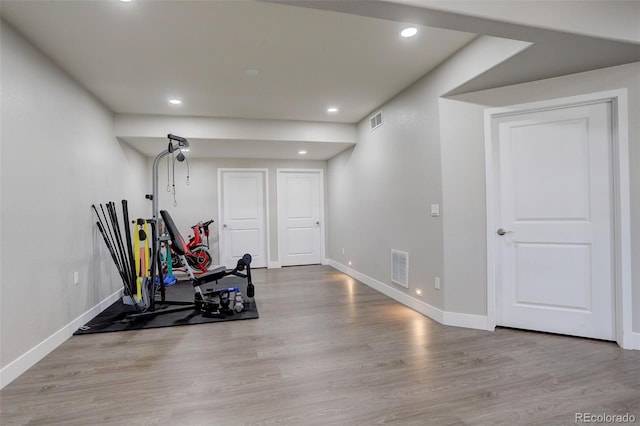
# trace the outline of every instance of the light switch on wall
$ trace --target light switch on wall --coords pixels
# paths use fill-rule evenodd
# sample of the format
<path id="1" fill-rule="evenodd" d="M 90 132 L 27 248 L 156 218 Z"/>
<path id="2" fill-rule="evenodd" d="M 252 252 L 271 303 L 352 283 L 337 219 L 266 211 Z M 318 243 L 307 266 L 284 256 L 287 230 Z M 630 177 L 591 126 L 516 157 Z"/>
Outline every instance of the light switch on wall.
<path id="1" fill-rule="evenodd" d="M 440 215 L 440 213 L 439 204 L 431 204 L 431 216 L 434 217 L 439 217 Z"/>

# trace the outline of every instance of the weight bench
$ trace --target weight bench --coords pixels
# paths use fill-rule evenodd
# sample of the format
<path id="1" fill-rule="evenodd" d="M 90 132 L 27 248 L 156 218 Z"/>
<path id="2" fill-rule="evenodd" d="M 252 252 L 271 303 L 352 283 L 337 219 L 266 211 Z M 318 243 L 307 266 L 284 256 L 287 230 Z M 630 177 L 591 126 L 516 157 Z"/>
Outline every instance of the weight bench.
<path id="1" fill-rule="evenodd" d="M 170 214 L 165 210 L 159 210 L 170 237 L 173 247 L 174 252 L 178 255 L 181 265 L 184 267 L 195 290 L 195 309 L 206 315 L 213 316 L 224 315 L 225 311 L 231 312 L 229 307 L 232 300 L 229 299 L 229 289 L 219 290 L 211 290 L 203 289 L 201 286 L 208 283 L 215 282 L 227 276 L 231 275 L 247 279 L 247 296 L 251 298 L 254 297 L 255 290 L 252 282 L 250 265 L 252 258 L 248 253 L 238 260 L 237 264 L 234 269 L 228 269 L 224 266 L 218 267 L 203 274 L 195 275 L 193 270 L 189 264 L 187 258 L 194 255 L 187 246 L 184 239 L 178 230 Z"/>

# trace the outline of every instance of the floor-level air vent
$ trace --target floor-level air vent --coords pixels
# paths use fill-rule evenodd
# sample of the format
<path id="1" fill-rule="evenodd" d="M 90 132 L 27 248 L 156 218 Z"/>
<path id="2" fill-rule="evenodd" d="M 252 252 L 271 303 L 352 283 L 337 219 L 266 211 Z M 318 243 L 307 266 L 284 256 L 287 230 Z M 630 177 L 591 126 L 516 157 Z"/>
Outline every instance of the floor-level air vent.
<path id="1" fill-rule="evenodd" d="M 382 125 L 382 112 L 380 111 L 370 117 L 370 130 L 373 130 Z"/>
<path id="2" fill-rule="evenodd" d="M 409 255 L 408 253 L 396 250 L 392 250 L 392 282 L 403 287 L 408 288 Z"/>

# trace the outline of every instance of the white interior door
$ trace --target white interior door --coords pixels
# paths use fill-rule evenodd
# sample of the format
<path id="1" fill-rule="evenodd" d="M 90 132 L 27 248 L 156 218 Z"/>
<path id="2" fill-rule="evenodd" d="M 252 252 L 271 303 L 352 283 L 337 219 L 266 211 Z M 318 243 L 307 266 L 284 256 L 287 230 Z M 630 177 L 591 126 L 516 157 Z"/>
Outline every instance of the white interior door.
<path id="1" fill-rule="evenodd" d="M 280 260 L 282 266 L 317 264 L 322 262 L 322 234 L 323 230 L 322 215 L 323 204 L 322 177 L 321 171 L 278 171 L 278 221 L 279 231 L 278 235 Z"/>
<path id="2" fill-rule="evenodd" d="M 231 268 L 235 266 L 239 258 L 248 252 L 252 257 L 252 267 L 267 267 L 266 232 L 265 172 L 259 171 L 222 171 L 220 176 L 221 182 L 221 190 L 220 199 L 221 205 L 220 254 L 221 264 Z"/>
<path id="3" fill-rule="evenodd" d="M 610 103 L 600 103 L 518 114 L 495 119 L 492 127 L 498 143 L 494 145 L 497 223 L 496 237 L 496 324 L 505 326 L 611 340 L 615 339 L 614 316 L 612 226 L 612 137 Z"/>

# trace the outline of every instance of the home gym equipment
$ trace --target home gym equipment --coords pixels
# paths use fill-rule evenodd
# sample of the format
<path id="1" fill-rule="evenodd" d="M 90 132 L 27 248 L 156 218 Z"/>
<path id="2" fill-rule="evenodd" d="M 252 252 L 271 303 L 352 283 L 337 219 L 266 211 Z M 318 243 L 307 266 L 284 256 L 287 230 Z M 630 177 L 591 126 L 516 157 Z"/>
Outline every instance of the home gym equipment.
<path id="1" fill-rule="evenodd" d="M 209 250 L 209 236 L 210 232 L 209 227 L 214 221 L 213 219 L 204 222 L 200 222 L 190 227 L 193 231 L 193 236 L 189 236 L 189 240 L 187 246 L 193 255 L 192 257 L 187 257 L 187 261 L 194 269 L 194 273 L 206 273 L 213 262 L 212 256 Z M 181 265 L 178 256 L 174 254 L 171 257 L 171 266 L 175 269 L 180 269 Z M 203 239 L 202 235 L 206 236 L 206 244 Z"/>
<path id="2" fill-rule="evenodd" d="M 251 257 L 248 253 L 240 259 L 234 269 L 228 270 L 223 266 L 205 274 L 200 275 L 196 278 L 186 259 L 186 255 L 193 255 L 188 248 L 168 212 L 164 211 L 163 220 L 176 253 L 181 257 L 182 265 L 186 270 L 195 290 L 194 303 L 188 308 L 193 308 L 206 315 L 219 315 L 224 313 L 224 307 L 219 301 L 220 293 L 210 289 L 204 289 L 200 286 L 207 283 L 215 282 L 228 275 L 235 275 L 247 279 L 247 295 L 253 298 L 254 290 L 250 270 Z M 184 138 L 169 133 L 168 137 L 169 141 L 167 149 L 158 154 L 154 160 L 152 172 L 152 193 L 145 196 L 152 202 L 151 237 L 152 246 L 151 250 L 150 281 L 153 285 L 148 287 L 155 291 L 156 276 L 163 277 L 160 255 L 160 248 L 162 241 L 158 234 L 159 219 L 158 214 L 158 169 L 160 161 L 165 157 L 171 155 L 180 163 L 186 159 L 184 152 L 189 146 L 189 142 Z M 164 304 L 185 305 L 184 302 L 170 302 L 165 299 L 165 281 L 161 278 L 159 282 L 160 301 Z M 159 314 L 155 311 L 155 297 L 150 297 L 150 311 L 135 316 Z M 166 309 L 160 312 L 180 310 L 185 309 L 184 305 L 171 310 Z M 241 273 L 246 270 L 246 274 Z"/>
<path id="3" fill-rule="evenodd" d="M 122 200 L 123 215 L 125 223 L 126 240 L 128 249 L 125 249 L 119 222 L 116 210 L 115 203 L 111 202 L 106 204 L 106 212 L 104 206 L 100 204 L 101 215 L 96 206 L 91 206 L 95 212 L 98 219 L 96 223 L 114 263 L 123 282 L 125 298 L 134 300 L 136 292 L 136 275 L 134 267 L 132 248 L 128 225 L 128 209 L 127 200 Z M 136 310 L 140 313 L 140 307 L 136 304 Z"/>
<path id="4" fill-rule="evenodd" d="M 174 157 L 174 161 L 183 162 L 186 158 L 183 151 L 190 146 L 186 139 L 169 133 L 169 146 L 154 158 L 152 174 L 152 193 L 144 196 L 152 202 L 152 219 L 136 219 L 132 232 L 129 223 L 127 200 L 122 201 L 126 237 L 124 240 L 114 203 L 108 202 L 105 210 L 100 204 L 101 215 L 96 206 L 92 206 L 98 218 L 97 226 L 101 233 L 122 280 L 124 287 L 123 305 L 132 305 L 136 312 L 129 312 L 117 321 L 128 321 L 188 310 L 193 310 L 205 316 L 218 317 L 241 312 L 246 304 L 238 286 L 222 289 L 204 288 L 205 284 L 216 283 L 221 279 L 230 275 L 247 279 L 247 296 L 252 298 L 255 292 L 251 277 L 251 255 L 246 253 L 232 270 L 222 266 L 210 271 L 196 275 L 188 259 L 197 263 L 197 256 L 193 251 L 204 246 L 200 233 L 204 233 L 208 241 L 208 227 L 213 221 L 198 224 L 192 228 L 197 236 L 192 239 L 192 248 L 184 241 L 168 212 L 162 211 L 162 222 L 158 214 L 158 165 L 163 158 L 170 155 Z M 165 287 L 175 282 L 175 278 L 166 279 L 162 269 L 161 247 L 171 242 L 180 266 L 185 269 L 194 290 L 193 301 L 166 301 Z M 163 222 L 169 236 L 160 236 L 159 227 Z M 167 251 L 165 264 L 170 262 L 171 254 Z M 174 181 L 174 201 L 175 199 L 175 179 Z"/>
<path id="5" fill-rule="evenodd" d="M 133 247 L 136 277 L 136 296 L 134 300 L 123 299 L 125 304 L 143 303 L 146 306 L 144 302 L 142 290 L 145 284 L 146 280 L 150 278 L 149 272 L 149 258 L 150 254 L 149 239 L 149 226 L 148 222 L 141 218 L 139 218 L 133 222 L 135 224 L 134 235 L 134 245 Z"/>
<path id="6" fill-rule="evenodd" d="M 195 291 L 195 306 L 198 311 L 208 315 L 219 315 L 230 311 L 229 306 L 229 289 L 219 290 L 203 289 L 202 285 L 212 282 L 216 282 L 225 276 L 232 275 L 247 279 L 247 297 L 254 297 L 255 288 L 252 282 L 250 265 L 252 259 L 250 254 L 246 254 L 239 259 L 235 268 L 231 269 L 221 266 L 202 275 L 195 275 L 186 257 L 193 256 L 170 215 L 166 210 L 161 210 L 160 213 L 172 241 L 174 251 L 178 256 L 190 279 Z M 237 304 L 242 304 L 242 299 L 237 300 L 238 291 L 235 295 Z"/>

